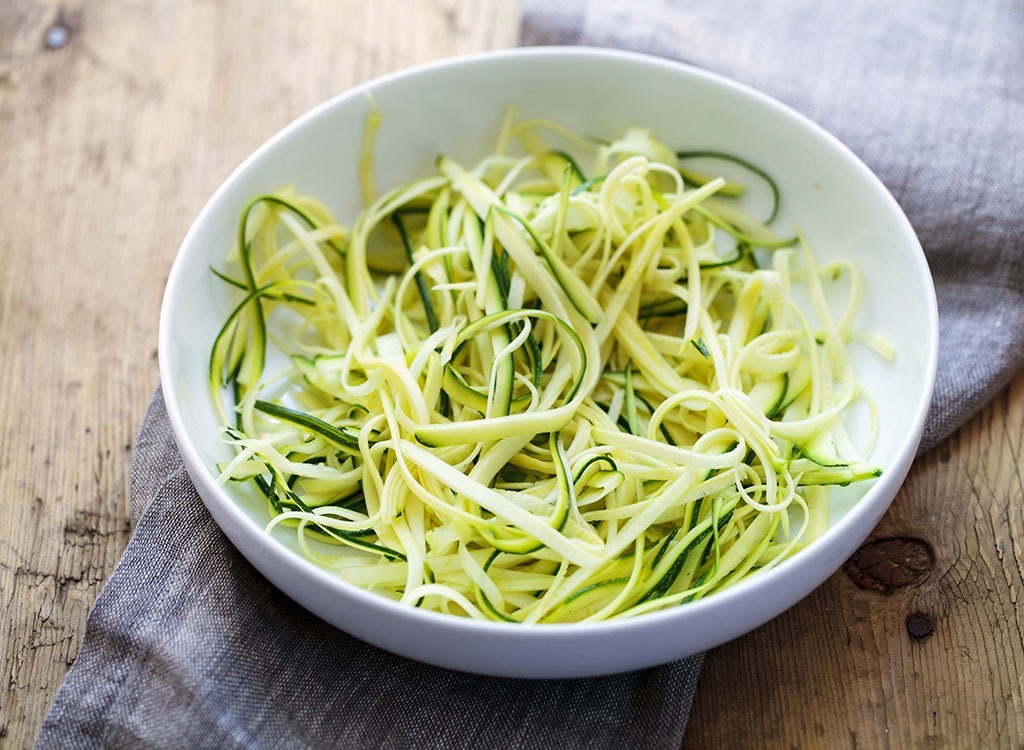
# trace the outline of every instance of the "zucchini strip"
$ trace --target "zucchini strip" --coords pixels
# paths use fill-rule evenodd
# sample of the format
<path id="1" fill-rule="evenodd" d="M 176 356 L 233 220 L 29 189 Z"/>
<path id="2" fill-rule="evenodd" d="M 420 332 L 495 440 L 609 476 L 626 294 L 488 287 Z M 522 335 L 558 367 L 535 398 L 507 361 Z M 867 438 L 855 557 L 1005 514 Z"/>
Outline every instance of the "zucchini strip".
<path id="1" fill-rule="evenodd" d="M 795 555 L 829 528 L 828 487 L 872 480 L 882 472 L 864 454 L 882 418 L 854 372 L 847 344 L 868 341 L 884 358 L 897 355 L 882 339 L 856 326 L 867 282 L 848 260 L 819 264 L 806 239 L 781 237 L 767 225 L 779 214 L 781 191 L 771 175 L 729 153 L 672 149 L 639 127 L 607 140 L 580 138 L 551 123 L 506 117 L 494 153 L 473 164 L 439 156 L 434 172 L 377 194 L 371 160 L 381 114 L 371 106 L 357 177 L 368 204 L 347 230 L 318 200 L 287 189 L 255 197 L 244 207 L 225 270 L 211 270 L 232 302 L 210 349 L 208 385 L 231 457 L 217 463 L 218 481 L 235 489 L 251 482 L 270 515 L 268 532 L 293 536 L 302 554 L 339 577 L 408 606 L 510 626 L 625 618 L 702 599 Z M 698 158 L 735 163 L 766 183 L 772 194 L 771 215 L 762 223 L 740 209 L 744 185 L 679 165 Z M 848 433 L 846 415 L 857 402 L 870 415 L 871 435 Z"/>

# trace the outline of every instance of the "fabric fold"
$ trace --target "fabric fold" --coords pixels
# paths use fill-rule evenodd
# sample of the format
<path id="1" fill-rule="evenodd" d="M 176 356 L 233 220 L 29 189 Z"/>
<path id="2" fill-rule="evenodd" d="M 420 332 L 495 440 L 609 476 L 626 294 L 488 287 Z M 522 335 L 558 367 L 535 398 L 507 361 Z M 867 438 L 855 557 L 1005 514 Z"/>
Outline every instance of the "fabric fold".
<path id="1" fill-rule="evenodd" d="M 132 467 L 133 537 L 89 617 L 81 650 L 52 704 L 36 743 L 39 748 L 243 747 L 248 748 L 678 748 L 681 744 L 703 656 L 652 669 L 600 679 L 532 681 L 480 677 L 423 665 L 368 646 L 317 619 L 274 588 L 240 556 L 206 512 L 181 463 L 158 389 L 136 439 Z M 683 3 L 666 0 L 607 0 L 603 2 L 523 0 L 523 44 L 583 44 L 646 51 L 719 72 L 766 92 L 807 115 L 843 140 L 879 175 L 903 207 L 922 241 L 935 279 L 940 307 L 940 373 L 922 450 L 935 446 L 1001 389 L 1024 365 L 1024 163 L 1019 146 L 1024 120 L 1024 6 L 1012 0 L 975 4 L 921 0 L 823 5 L 812 0 L 789 0 L 784 4 L 726 0 Z"/>
<path id="2" fill-rule="evenodd" d="M 132 748 L 439 748 L 679 748 L 702 657 L 622 675 L 574 680 L 526 680 L 483 677 L 421 664 L 372 647 L 328 625 L 279 592 L 238 553 L 205 510 L 176 450 L 161 393 L 157 390 L 135 442 L 131 479 L 136 527 L 126 551 L 93 608 L 80 651 L 47 716 L 36 744 L 39 749 Z"/>
<path id="3" fill-rule="evenodd" d="M 611 47 L 659 55 L 720 73 L 769 94 L 811 118 L 849 146 L 882 180 L 903 208 L 921 240 L 935 281 L 940 317 L 939 373 L 921 449 L 924 453 L 954 432 L 1024 368 L 1024 159 L 1019 145 L 1024 133 L 1024 6 L 1013 0 L 995 0 L 980 5 L 931 0 L 910 0 L 896 4 L 880 0 L 824 4 L 810 0 L 758 3 L 747 0 L 637 0 L 563 1 L 523 0 L 522 45 L 566 44 Z M 679 123 L 680 138 L 685 137 L 686 122 Z"/>

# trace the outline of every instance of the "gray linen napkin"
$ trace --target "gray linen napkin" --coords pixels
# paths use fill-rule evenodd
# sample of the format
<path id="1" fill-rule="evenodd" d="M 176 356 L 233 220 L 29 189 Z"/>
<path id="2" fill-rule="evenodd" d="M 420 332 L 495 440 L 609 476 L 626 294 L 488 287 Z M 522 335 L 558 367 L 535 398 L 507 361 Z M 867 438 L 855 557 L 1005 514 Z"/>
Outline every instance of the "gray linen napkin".
<path id="1" fill-rule="evenodd" d="M 136 440 L 131 469 L 134 533 L 123 556 L 93 608 L 80 652 L 52 705 L 37 740 L 37 749 L 140 748 L 377 748 L 446 750 L 460 748 L 679 748 L 701 661 L 700 656 L 659 668 L 603 678 L 534 681 L 481 677 L 424 665 L 371 647 L 314 617 L 274 588 L 238 553 L 208 515 L 186 473 L 174 443 L 160 390 L 156 391 Z"/>
<path id="2" fill-rule="evenodd" d="M 603 0 L 523 0 L 522 44 L 579 44 L 629 49 L 680 60 L 742 81 L 792 106 L 840 138 L 882 179 L 908 215 L 926 252 L 937 289 L 941 341 L 938 379 L 921 452 L 936 446 L 993 397 L 1024 365 L 1024 4 L 1017 0 L 966 2 L 959 0 L 864 0 L 857 2 L 718 0 Z"/>
<path id="3" fill-rule="evenodd" d="M 93 608 L 80 653 L 55 699 L 38 739 L 39 748 L 232 747 L 488 748 L 516 747 L 661 748 L 680 747 L 702 657 L 638 673 L 598 679 L 535 682 L 477 677 L 424 666 L 377 650 L 331 628 L 276 591 L 240 557 L 205 512 L 178 458 L 158 391 L 137 438 L 133 463 L 133 517 L 139 522 L 124 556 Z M 651 52 L 697 64 L 753 85 L 798 108 L 844 140 L 879 174 L 904 207 L 924 243 L 938 288 L 942 342 L 939 382 L 922 449 L 933 447 L 987 401 L 1024 363 L 1024 166 L 1021 159 L 1024 120 L 1024 6 L 1014 0 L 968 3 L 934 0 L 821 4 L 812 0 L 787 0 L 786 4 L 731 0 L 679 3 L 662 0 L 611 0 L 607 2 L 524 0 L 523 43 L 605 45 Z"/>

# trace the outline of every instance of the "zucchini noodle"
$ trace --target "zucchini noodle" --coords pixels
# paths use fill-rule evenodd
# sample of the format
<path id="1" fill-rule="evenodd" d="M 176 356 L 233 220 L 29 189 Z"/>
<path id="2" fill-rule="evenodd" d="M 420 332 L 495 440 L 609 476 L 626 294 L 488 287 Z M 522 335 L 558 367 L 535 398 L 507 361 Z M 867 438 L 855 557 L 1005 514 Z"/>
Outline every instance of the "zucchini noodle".
<path id="1" fill-rule="evenodd" d="M 726 153 L 673 150 L 639 128 L 605 144 L 579 138 L 552 123 L 507 119 L 495 152 L 474 166 L 439 157 L 435 173 L 376 197 L 369 161 L 377 119 L 370 122 L 359 177 L 370 204 L 348 229 L 317 199 L 289 189 L 255 197 L 244 210 L 226 271 L 213 271 L 237 293 L 237 303 L 211 347 L 210 393 L 236 457 L 219 465 L 220 482 L 253 482 L 267 501 L 272 528 L 292 528 L 302 553 L 347 581 L 419 608 L 475 618 L 526 624 L 623 618 L 705 597 L 796 553 L 828 528 L 828 488 L 880 476 L 844 429 L 843 416 L 856 400 L 865 403 L 875 432 L 875 407 L 852 371 L 846 345 L 858 340 L 891 357 L 891 345 L 854 325 L 864 285 L 856 266 L 843 260 L 820 267 L 804 238 L 778 233 L 740 208 L 744 184 L 689 167 L 691 158 L 742 167 L 772 190 L 771 222 L 778 211 L 779 191 L 769 174 Z M 268 351 L 287 354 L 287 366 L 270 373 Z M 565 141 L 576 156 L 552 147 Z M 809 304 L 794 302 L 796 288 Z"/>

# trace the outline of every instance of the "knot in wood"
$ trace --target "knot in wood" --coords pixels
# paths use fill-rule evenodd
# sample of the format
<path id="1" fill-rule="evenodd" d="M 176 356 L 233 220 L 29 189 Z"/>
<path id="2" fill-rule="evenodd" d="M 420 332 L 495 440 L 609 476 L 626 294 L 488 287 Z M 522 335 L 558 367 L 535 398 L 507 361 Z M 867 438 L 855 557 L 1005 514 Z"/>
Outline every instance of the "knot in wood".
<path id="1" fill-rule="evenodd" d="M 925 578 L 934 566 L 934 553 L 931 545 L 921 539 L 910 537 L 897 537 L 872 541 L 860 547 L 844 565 L 844 571 L 859 588 L 886 594 L 890 593 L 899 588 L 918 583 Z"/>
<path id="2" fill-rule="evenodd" d="M 906 622 L 906 627 L 909 635 L 916 640 L 923 640 L 934 634 L 934 626 L 930 616 L 920 612 L 915 612 L 908 616 Z"/>

